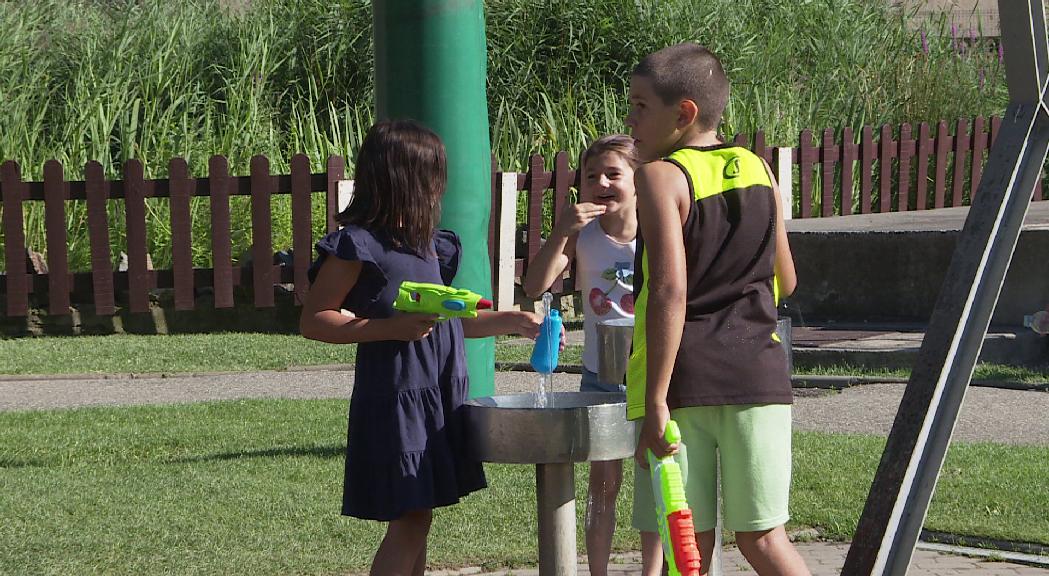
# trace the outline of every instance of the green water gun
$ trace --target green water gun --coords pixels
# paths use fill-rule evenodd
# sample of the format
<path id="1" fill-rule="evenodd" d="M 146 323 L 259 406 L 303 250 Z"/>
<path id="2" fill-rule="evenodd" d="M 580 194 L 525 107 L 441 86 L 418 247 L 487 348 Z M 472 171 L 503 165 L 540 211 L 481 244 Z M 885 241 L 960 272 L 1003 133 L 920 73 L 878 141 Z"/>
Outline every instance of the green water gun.
<path id="1" fill-rule="evenodd" d="M 398 295 L 393 306 L 396 310 L 413 313 L 436 314 L 441 321 L 452 317 L 467 318 L 476 318 L 478 310 L 489 309 L 493 307 L 492 301 L 484 298 L 470 290 L 437 284 L 403 281 L 399 287 Z"/>
<path id="2" fill-rule="evenodd" d="M 656 504 L 659 532 L 669 576 L 699 576 L 701 568 L 701 557 L 696 540 L 692 515 L 685 496 L 683 479 L 680 466 L 671 454 L 658 459 L 649 449 L 647 456 Z M 675 421 L 668 420 L 663 437 L 671 444 L 680 442 L 680 431 Z"/>

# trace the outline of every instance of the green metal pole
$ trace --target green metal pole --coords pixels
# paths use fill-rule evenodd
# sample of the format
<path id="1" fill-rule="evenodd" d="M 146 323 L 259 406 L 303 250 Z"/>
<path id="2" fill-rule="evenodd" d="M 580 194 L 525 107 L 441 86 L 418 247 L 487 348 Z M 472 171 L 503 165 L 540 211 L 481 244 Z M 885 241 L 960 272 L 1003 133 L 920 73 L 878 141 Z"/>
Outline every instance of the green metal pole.
<path id="1" fill-rule="evenodd" d="M 443 201 L 441 227 L 457 231 L 462 241 L 463 251 L 461 263 L 454 284 L 491 298 L 491 275 L 487 242 L 491 201 L 491 157 L 486 90 L 486 44 L 482 0 L 375 0 L 373 4 L 376 113 L 377 118 L 412 118 L 424 123 L 440 135 L 446 145 L 448 161 L 448 188 Z M 494 338 L 467 340 L 466 349 L 473 397 L 493 395 L 494 389 Z"/>

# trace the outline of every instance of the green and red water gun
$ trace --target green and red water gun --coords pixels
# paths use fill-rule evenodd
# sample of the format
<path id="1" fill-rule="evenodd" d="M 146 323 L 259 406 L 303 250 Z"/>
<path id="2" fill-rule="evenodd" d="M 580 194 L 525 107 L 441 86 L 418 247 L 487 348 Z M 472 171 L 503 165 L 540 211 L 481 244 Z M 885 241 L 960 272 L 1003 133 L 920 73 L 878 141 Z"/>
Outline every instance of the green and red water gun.
<path id="1" fill-rule="evenodd" d="M 396 310 L 414 313 L 435 314 L 439 316 L 439 320 L 446 320 L 453 317 L 466 318 L 476 318 L 478 310 L 492 309 L 493 301 L 483 298 L 478 294 L 466 289 L 451 287 L 439 284 L 404 281 L 399 287 L 398 295 L 393 306 Z"/>
<path id="2" fill-rule="evenodd" d="M 696 540 L 692 514 L 685 496 L 683 479 L 680 466 L 671 454 L 658 459 L 649 449 L 647 456 L 656 504 L 659 532 L 669 576 L 699 576 L 701 568 L 701 556 Z M 669 444 L 680 442 L 680 432 L 677 423 L 669 419 L 665 428 L 664 437 Z"/>

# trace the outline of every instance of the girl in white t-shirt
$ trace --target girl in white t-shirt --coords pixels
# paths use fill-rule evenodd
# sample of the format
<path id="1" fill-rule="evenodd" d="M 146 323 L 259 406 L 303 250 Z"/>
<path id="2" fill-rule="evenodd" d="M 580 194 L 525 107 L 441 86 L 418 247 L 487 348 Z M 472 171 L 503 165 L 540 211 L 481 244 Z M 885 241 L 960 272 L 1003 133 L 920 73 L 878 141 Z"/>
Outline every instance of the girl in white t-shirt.
<path id="1" fill-rule="evenodd" d="M 624 392 L 624 382 L 600 382 L 597 376 L 598 357 L 596 329 L 597 322 L 618 318 L 633 318 L 633 272 L 637 224 L 634 170 L 640 163 L 634 148 L 633 139 L 625 135 L 609 135 L 594 141 L 582 156 L 580 202 L 566 207 L 541 249 L 529 266 L 523 283 L 526 295 L 537 298 L 563 273 L 573 257 L 577 260 L 576 284 L 582 291 L 584 314 L 583 374 L 580 391 L 605 392 Z M 591 462 L 586 530 L 586 542 L 589 568 L 593 576 L 606 575 L 615 523 L 615 502 L 622 480 L 622 461 Z"/>

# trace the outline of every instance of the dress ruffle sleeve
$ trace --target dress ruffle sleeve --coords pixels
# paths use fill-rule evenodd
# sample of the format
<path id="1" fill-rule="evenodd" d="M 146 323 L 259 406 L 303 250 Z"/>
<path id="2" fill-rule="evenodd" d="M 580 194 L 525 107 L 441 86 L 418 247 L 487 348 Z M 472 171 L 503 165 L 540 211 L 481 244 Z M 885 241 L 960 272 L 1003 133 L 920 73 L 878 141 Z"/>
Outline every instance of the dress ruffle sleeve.
<path id="1" fill-rule="evenodd" d="M 451 284 L 458 270 L 461 256 L 461 243 L 457 234 L 450 230 L 438 229 L 435 233 L 434 237 L 435 243 L 435 248 L 439 264 L 441 276 L 444 284 L 449 285 Z"/>
<path id="2" fill-rule="evenodd" d="M 353 226 L 348 226 L 327 235 L 317 242 L 316 249 L 318 255 L 308 271 L 309 282 L 314 282 L 321 266 L 326 258 L 331 254 L 343 260 L 364 262 L 376 265 L 375 260 L 367 246 L 367 243 L 360 229 Z"/>
<path id="3" fill-rule="evenodd" d="M 330 255 L 346 261 L 362 261 L 363 267 L 356 283 L 350 291 L 342 307 L 354 313 L 368 317 L 375 313 L 373 307 L 378 301 L 389 280 L 377 258 L 373 254 L 374 237 L 366 231 L 355 226 L 347 226 L 324 237 L 316 243 L 317 257 L 308 271 L 308 278 L 311 283 L 315 282 L 318 273 L 323 263 Z M 381 246 L 376 248 L 381 251 Z"/>

